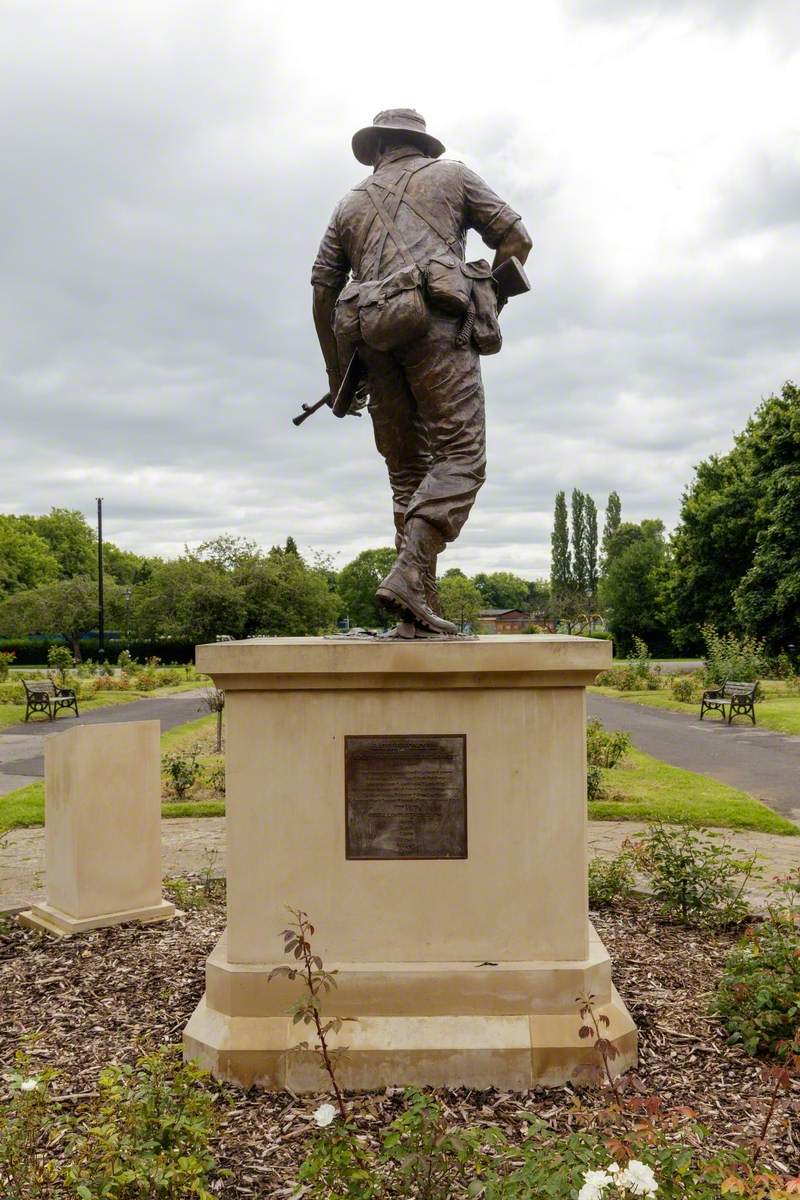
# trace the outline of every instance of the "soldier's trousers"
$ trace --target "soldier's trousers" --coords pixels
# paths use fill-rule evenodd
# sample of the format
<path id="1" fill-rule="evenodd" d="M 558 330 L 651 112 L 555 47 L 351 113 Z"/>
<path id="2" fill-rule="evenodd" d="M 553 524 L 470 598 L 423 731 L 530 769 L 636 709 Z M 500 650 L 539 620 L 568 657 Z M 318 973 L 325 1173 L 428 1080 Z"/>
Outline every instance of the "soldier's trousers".
<path id="1" fill-rule="evenodd" d="M 384 353 L 360 344 L 359 355 L 366 368 L 370 392 L 369 408 L 377 447 L 387 464 L 394 505 L 395 522 L 399 529 L 404 517 L 421 516 L 437 528 L 447 542 L 454 540 L 465 522 L 486 475 L 484 399 L 479 357 L 474 346 L 456 347 L 455 338 L 461 323 L 460 318 L 434 315 L 426 335 L 404 348 Z"/>

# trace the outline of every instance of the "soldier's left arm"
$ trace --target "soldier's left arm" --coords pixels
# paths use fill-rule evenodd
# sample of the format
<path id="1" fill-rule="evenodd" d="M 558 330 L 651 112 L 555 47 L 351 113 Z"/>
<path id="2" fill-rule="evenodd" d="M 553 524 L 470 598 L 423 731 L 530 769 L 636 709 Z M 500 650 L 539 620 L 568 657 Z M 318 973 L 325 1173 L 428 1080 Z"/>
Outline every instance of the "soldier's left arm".
<path id="1" fill-rule="evenodd" d="M 515 255 L 523 265 L 531 252 L 533 242 L 520 215 L 507 204 L 474 172 L 464 166 L 463 174 L 464 216 L 466 226 L 477 230 L 486 244 L 495 250 L 493 269 Z"/>
<path id="2" fill-rule="evenodd" d="M 333 315 L 336 301 L 346 282 L 351 267 L 339 235 L 337 206 L 322 240 L 312 271 L 311 281 L 313 288 L 313 316 L 315 327 L 326 367 L 331 395 L 335 398 L 341 384 L 343 366 L 339 362 L 338 351 L 333 329 Z"/>

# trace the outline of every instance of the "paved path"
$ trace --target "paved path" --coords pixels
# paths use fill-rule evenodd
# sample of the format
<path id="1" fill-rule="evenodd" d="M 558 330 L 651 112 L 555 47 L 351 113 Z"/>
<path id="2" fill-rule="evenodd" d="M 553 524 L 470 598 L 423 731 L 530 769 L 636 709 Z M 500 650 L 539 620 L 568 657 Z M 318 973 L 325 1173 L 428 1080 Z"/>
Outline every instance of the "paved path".
<path id="1" fill-rule="evenodd" d="M 637 749 L 673 765 L 712 777 L 761 799 L 774 810 L 800 823 L 800 738 L 742 723 L 729 726 L 718 718 L 708 718 L 701 723 L 696 717 L 590 693 L 588 697 L 588 715 L 599 717 L 608 729 L 621 729 L 630 733 Z"/>
<path id="2" fill-rule="evenodd" d="M 201 704 L 202 688 L 169 696 L 154 696 L 122 704 L 110 705 L 87 711 L 78 718 L 62 716 L 51 722 L 37 720 L 0 729 L 0 796 L 42 778 L 44 774 L 44 745 L 46 738 L 57 735 L 77 725 L 115 723 L 158 719 L 162 732 L 195 719 L 209 711 Z"/>
<path id="3" fill-rule="evenodd" d="M 162 821 L 162 860 L 164 877 L 169 878 L 211 869 L 215 875 L 225 875 L 224 818 L 176 818 Z M 44 829 L 15 829 L 8 834 L 5 847 L 0 849 L 0 912 L 15 911 L 44 896 Z M 786 874 L 800 862 L 800 839 L 760 833 L 723 831 L 727 840 L 746 852 L 757 850 L 762 858 L 763 880 L 754 882 L 748 891 L 754 908 L 762 908 L 768 882 L 777 874 Z M 634 837 L 647 826 L 634 822 L 589 822 L 589 846 L 591 855 L 610 857 L 618 853 L 626 838 Z"/>

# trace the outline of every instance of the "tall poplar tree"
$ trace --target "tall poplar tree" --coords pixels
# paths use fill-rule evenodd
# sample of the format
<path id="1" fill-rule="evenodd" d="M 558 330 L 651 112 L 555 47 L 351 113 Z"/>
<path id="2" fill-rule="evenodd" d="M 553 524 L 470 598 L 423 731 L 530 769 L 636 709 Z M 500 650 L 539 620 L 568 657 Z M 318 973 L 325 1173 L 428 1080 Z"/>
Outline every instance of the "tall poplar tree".
<path id="1" fill-rule="evenodd" d="M 598 518 L 596 505 L 592 497 L 586 493 L 584 511 L 585 552 L 587 590 L 592 600 L 596 597 L 598 582 Z"/>
<path id="2" fill-rule="evenodd" d="M 564 491 L 560 491 L 555 498 L 553 531 L 551 537 L 551 591 L 554 599 L 561 599 L 571 591 L 573 577 L 572 564 L 569 543 L 569 527 L 567 507 Z"/>
<path id="3" fill-rule="evenodd" d="M 573 489 L 571 497 L 572 551 L 572 565 L 573 585 L 576 595 L 581 597 L 585 596 L 588 590 L 586 550 L 585 511 L 585 497 L 583 492 L 578 489 Z"/>
<path id="4" fill-rule="evenodd" d="M 607 573 L 613 539 L 621 524 L 621 501 L 617 491 L 612 491 L 609 495 L 605 512 L 604 526 L 601 550 L 600 572 L 603 576 Z"/>

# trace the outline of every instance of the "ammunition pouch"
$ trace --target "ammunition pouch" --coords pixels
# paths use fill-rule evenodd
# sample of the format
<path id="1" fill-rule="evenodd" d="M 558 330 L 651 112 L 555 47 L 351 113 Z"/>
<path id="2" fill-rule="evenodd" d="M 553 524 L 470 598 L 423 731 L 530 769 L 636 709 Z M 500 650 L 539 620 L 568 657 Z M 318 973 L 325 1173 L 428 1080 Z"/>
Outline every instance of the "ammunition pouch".
<path id="1" fill-rule="evenodd" d="M 480 355 L 489 355 L 498 353 L 502 346 L 502 335 L 498 319 L 498 298 L 490 264 L 485 260 L 479 260 L 462 265 L 465 274 L 472 282 L 470 303 L 475 315 L 472 324 L 471 339 Z"/>
<path id="2" fill-rule="evenodd" d="M 430 259 L 426 268 L 426 287 L 428 298 L 434 307 L 452 315 L 461 316 L 466 312 L 469 305 L 472 288 L 472 281 L 465 269 L 467 265 L 454 256 L 444 254 Z"/>

